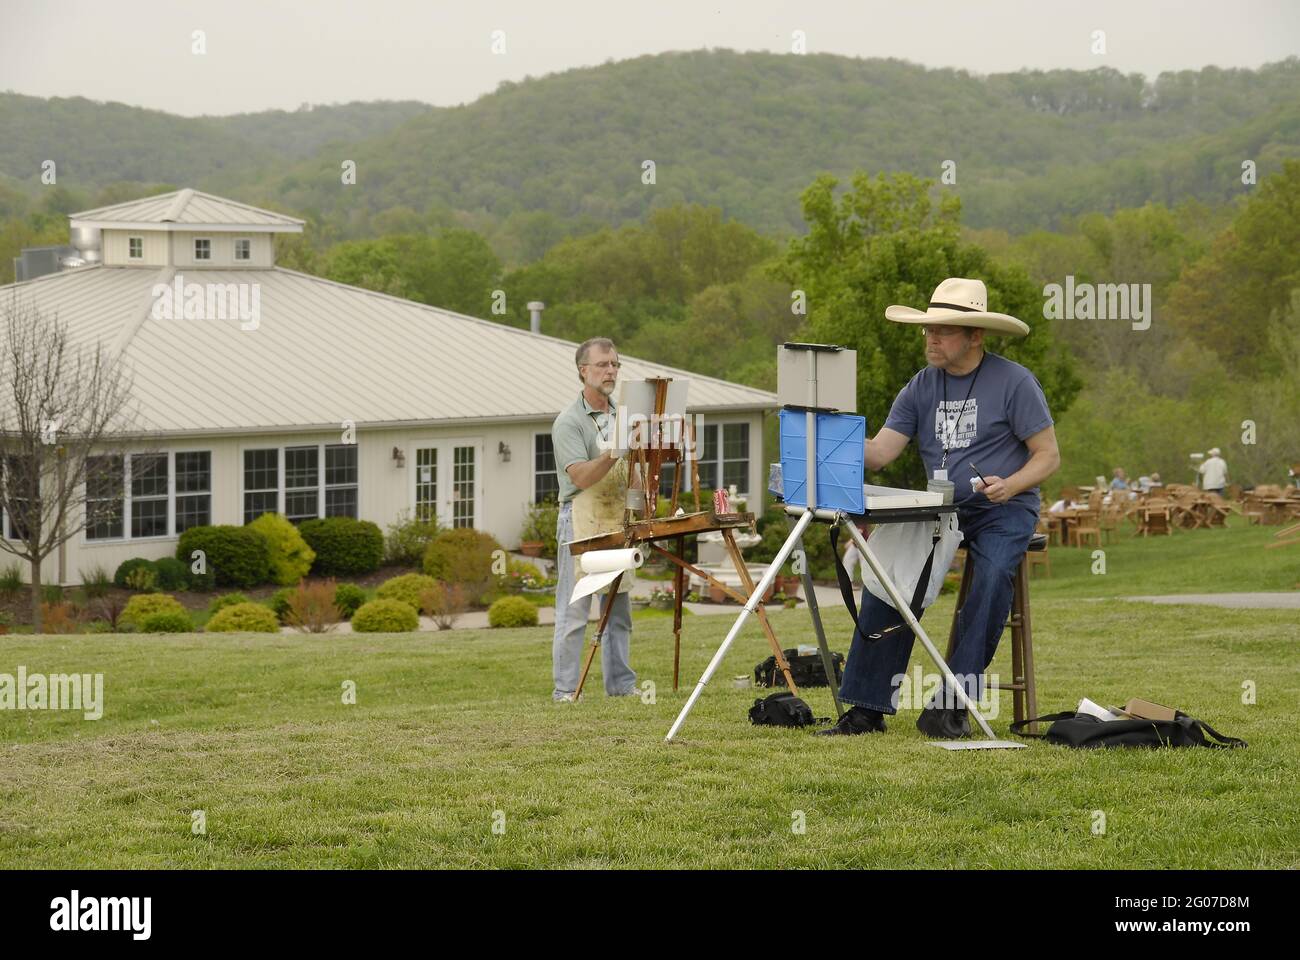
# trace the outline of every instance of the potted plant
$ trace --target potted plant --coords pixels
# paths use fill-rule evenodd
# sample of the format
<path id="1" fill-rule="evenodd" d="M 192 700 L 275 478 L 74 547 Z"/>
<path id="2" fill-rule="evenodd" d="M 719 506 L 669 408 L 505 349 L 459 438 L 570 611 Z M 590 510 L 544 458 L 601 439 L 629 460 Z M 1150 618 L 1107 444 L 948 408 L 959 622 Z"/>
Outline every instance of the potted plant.
<path id="1" fill-rule="evenodd" d="M 545 553 L 551 554 L 547 551 L 548 537 L 553 540 L 558 511 L 556 505 L 548 501 L 529 505 L 521 532 L 520 552 L 529 557 L 540 557 Z"/>
<path id="2" fill-rule="evenodd" d="M 650 599 L 646 597 L 632 597 L 630 600 L 630 605 L 633 611 L 643 610 L 648 608 L 650 604 Z"/>
<path id="3" fill-rule="evenodd" d="M 709 586 L 709 596 L 710 602 L 719 604 L 724 603 L 726 599 L 726 595 L 721 585 L 711 582 Z"/>
<path id="4" fill-rule="evenodd" d="M 657 588 L 651 592 L 650 601 L 650 606 L 655 609 L 665 610 L 669 610 L 673 608 L 674 598 L 672 593 Z"/>

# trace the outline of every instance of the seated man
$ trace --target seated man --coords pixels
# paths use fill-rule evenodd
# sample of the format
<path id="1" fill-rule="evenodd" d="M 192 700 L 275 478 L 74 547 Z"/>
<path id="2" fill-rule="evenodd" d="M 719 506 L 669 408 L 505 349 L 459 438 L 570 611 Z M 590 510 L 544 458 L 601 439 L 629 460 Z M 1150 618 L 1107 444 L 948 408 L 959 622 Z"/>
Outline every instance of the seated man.
<path id="1" fill-rule="evenodd" d="M 948 279 L 937 288 L 926 311 L 891 305 L 885 312 L 888 320 L 919 325 L 926 341 L 926 366 L 898 393 L 884 427 L 865 444 L 868 470 L 879 470 L 895 459 L 915 436 L 928 474 L 954 482 L 959 522 L 973 567 L 968 596 L 958 619 L 956 647 L 949 666 L 973 700 L 983 672 L 993 657 L 1013 600 L 1013 578 L 1039 518 L 1039 483 L 1059 469 L 1060 459 L 1052 419 L 1042 388 L 1029 369 L 983 349 L 986 334 L 1027 335 L 1030 327 L 1014 317 L 985 311 L 985 285 L 979 280 Z M 898 688 L 906 673 L 914 638 L 910 629 L 897 630 L 871 644 L 863 636 L 902 622 L 899 612 L 864 589 L 859 631 L 855 631 L 840 692 L 841 701 L 853 705 L 834 727 L 818 733 L 840 735 L 885 731 L 883 715 L 896 713 Z M 942 689 L 918 717 L 917 726 L 927 736 L 952 739 L 969 734 L 969 720 L 963 709 L 946 705 L 954 695 Z"/>

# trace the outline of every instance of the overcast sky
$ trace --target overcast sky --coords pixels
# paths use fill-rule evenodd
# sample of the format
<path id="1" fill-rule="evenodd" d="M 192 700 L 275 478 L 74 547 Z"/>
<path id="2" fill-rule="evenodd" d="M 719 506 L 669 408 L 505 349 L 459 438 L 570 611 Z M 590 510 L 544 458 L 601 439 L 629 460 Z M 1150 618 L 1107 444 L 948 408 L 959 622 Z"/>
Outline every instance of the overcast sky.
<path id="1" fill-rule="evenodd" d="M 897 57 L 929 66 L 959 67 L 986 74 L 1029 67 L 1090 69 L 1100 65 L 1151 76 L 1170 68 L 1253 67 L 1300 53 L 1300 4 L 1294 0 L 1131 0 L 1060 3 L 1044 0 L 910 2 L 865 0 L 693 0 L 521 0 L 517 2 L 404 0 L 0 0 L 0 89 L 41 96 L 85 96 L 191 115 L 223 114 L 355 100 L 412 99 L 444 106 L 470 102 L 505 81 L 666 51 L 721 47 L 789 53 L 795 30 L 806 35 L 807 50 L 859 57 Z M 206 54 L 192 53 L 193 31 L 205 31 Z M 1093 31 L 1105 32 L 1105 55 L 1092 53 Z M 492 32 L 504 31 L 504 54 L 492 52 Z"/>

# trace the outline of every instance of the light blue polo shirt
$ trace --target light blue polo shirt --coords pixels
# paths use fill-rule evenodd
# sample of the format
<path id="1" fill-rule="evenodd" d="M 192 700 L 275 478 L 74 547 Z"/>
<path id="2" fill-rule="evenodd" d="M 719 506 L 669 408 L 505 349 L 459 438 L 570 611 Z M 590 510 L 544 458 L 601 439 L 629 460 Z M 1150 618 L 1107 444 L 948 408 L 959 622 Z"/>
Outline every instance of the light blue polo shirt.
<path id="1" fill-rule="evenodd" d="M 567 467 L 575 463 L 593 460 L 605 452 L 599 443 L 611 435 L 616 420 L 612 404 L 609 411 L 598 411 L 586 401 L 585 394 L 580 392 L 576 401 L 557 416 L 552 427 L 552 443 L 559 487 L 558 499 L 561 504 L 572 500 L 580 491 L 567 472 Z"/>

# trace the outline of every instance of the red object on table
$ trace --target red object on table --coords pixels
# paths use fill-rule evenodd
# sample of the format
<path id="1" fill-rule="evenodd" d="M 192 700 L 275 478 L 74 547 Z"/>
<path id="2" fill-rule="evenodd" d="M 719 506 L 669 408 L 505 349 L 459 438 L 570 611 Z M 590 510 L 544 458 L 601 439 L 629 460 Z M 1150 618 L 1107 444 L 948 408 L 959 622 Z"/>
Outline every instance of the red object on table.
<path id="1" fill-rule="evenodd" d="M 714 493 L 714 513 L 720 515 L 724 515 L 730 513 L 728 495 L 726 490 L 722 489 L 717 489 Z"/>

